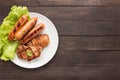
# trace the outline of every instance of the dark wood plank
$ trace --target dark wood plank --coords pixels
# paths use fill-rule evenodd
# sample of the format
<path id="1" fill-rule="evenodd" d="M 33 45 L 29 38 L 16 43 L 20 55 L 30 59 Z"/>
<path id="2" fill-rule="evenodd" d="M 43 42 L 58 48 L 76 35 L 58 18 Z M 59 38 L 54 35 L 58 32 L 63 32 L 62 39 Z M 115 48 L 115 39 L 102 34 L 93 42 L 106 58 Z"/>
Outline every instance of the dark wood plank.
<path id="1" fill-rule="evenodd" d="M 63 50 L 59 48 L 57 53 L 54 58 L 47 66 L 61 66 L 65 67 L 66 66 L 70 67 L 75 66 L 91 66 L 89 65 L 94 66 L 113 66 L 117 65 L 115 66 L 120 66 L 120 51 L 83 51 L 67 50 Z"/>
<path id="2" fill-rule="evenodd" d="M 65 51 L 58 50 L 58 51 L 55 57 L 49 65 L 52 66 L 87 66 L 91 65 L 96 66 L 112 66 L 117 65 L 115 66 L 120 66 L 119 61 L 120 63 L 120 51 L 81 51 L 67 50 L 63 50 Z"/>
<path id="3" fill-rule="evenodd" d="M 120 51 L 67 51 L 59 49 L 56 55 L 51 62 L 44 66 L 45 67 L 30 70 L 21 68 L 17 66 L 11 62 L 6 62 L 0 61 L 0 72 L 1 70 L 0 76 L 1 74 L 0 79 L 5 80 L 11 80 L 15 79 L 20 80 L 26 79 L 37 80 L 41 79 L 45 80 L 49 79 L 56 80 L 56 79 L 61 80 L 77 80 L 81 79 L 84 80 L 88 79 L 107 80 L 105 79 L 113 80 L 113 77 L 115 80 L 119 80 L 120 79 L 119 77 L 120 73 L 119 66 L 120 68 L 119 59 L 119 53 Z M 6 75 L 8 76 L 5 76 Z M 31 75 L 33 76 L 30 76 Z"/>
<path id="4" fill-rule="evenodd" d="M 4 1 L 0 1 L 0 5 L 3 6 L 11 6 L 17 4 L 15 5 L 19 5 L 34 6 L 119 6 L 120 5 L 120 1 L 118 0 L 32 0 L 34 1 L 28 0 L 11 0 L 13 1 L 6 0 L 2 0 Z"/>
<path id="5" fill-rule="evenodd" d="M 64 50 L 120 50 L 120 36 L 60 36 L 60 43 L 59 48 L 62 48 Z"/>
<path id="6" fill-rule="evenodd" d="M 48 8 L 44 7 L 36 7 L 32 8 L 34 7 L 29 7 L 29 10 L 33 12 L 37 12 L 43 14 L 52 20 L 58 21 L 65 20 L 75 20 L 79 21 L 90 20 L 120 20 L 120 14 L 119 16 L 120 12 L 120 8 L 118 7 L 46 7 Z"/>
<path id="7" fill-rule="evenodd" d="M 24 80 L 28 79 L 35 80 L 41 80 L 39 79 L 46 80 L 50 79 L 55 80 L 81 80 L 81 79 L 84 80 L 88 80 L 90 79 L 95 80 L 95 79 L 99 80 L 103 79 L 101 80 L 114 80 L 112 79 L 118 80 L 120 79 L 119 77 L 120 73 L 119 66 L 85 66 L 87 67 L 83 66 L 82 66 L 65 67 L 64 65 L 64 67 L 58 66 L 59 67 L 55 67 L 47 66 L 49 67 L 40 68 L 32 70 L 24 69 L 16 67 L 10 66 L 9 67 L 1 68 L 0 69 L 1 71 L 0 76 L 1 74 L 0 79 L 5 80 L 9 80 L 7 79 L 12 80 Z M 6 75 L 8 76 L 5 76 Z"/>
<path id="8" fill-rule="evenodd" d="M 56 26 L 57 30 L 58 28 L 59 35 L 120 35 L 120 21 L 53 21 L 53 22 Z"/>
<path id="9" fill-rule="evenodd" d="M 36 0 L 32 1 L 28 0 L 22 0 L 24 1 L 16 0 L 11 1 L 3 0 L 5 1 L 0 1 L 0 20 L 2 20 L 8 13 L 10 8 L 13 4 L 31 6 L 29 9 L 31 11 L 41 13 L 43 14 L 52 20 L 55 24 L 60 36 L 60 40 L 59 47 L 57 53 L 50 63 L 41 68 L 36 69 L 32 70 L 24 69 L 17 66 L 11 62 L 6 62 L 0 61 L 0 80 L 27 80 L 25 79 L 32 80 L 41 80 L 39 79 L 46 80 L 98 80 L 120 80 L 120 68 L 119 70 L 120 64 L 119 65 L 120 59 L 119 60 L 120 54 L 119 56 L 120 49 L 120 36 L 118 36 L 120 31 L 119 24 L 120 26 L 119 20 L 120 22 L 120 11 L 119 7 L 115 7 L 120 5 L 120 1 L 118 0 L 63 0 Z M 68 28 L 70 29 L 66 29 L 66 27 Z"/>
<path id="10" fill-rule="evenodd" d="M 70 35 L 120 35 L 120 21 L 53 21 L 53 22 L 55 25 L 59 33 L 59 35 L 67 35 L 65 36 Z M 2 22 L 3 21 L 0 21 L 0 25 Z"/>
<path id="11" fill-rule="evenodd" d="M 74 21 L 72 20 L 79 21 L 84 21 L 89 20 L 87 21 L 94 20 L 120 20 L 120 8 L 118 7 L 29 7 L 29 11 L 40 13 L 46 16 L 52 20 L 59 21 L 67 20 L 71 20 Z M 6 17 L 10 9 L 10 7 L 0 7 L 0 20 L 1 20 L 5 17 Z"/>
<path id="12" fill-rule="evenodd" d="M 68 50 L 70 51 L 66 50 L 62 50 L 61 48 L 59 48 L 54 58 L 46 65 L 44 66 L 48 67 L 46 66 L 50 67 L 48 66 L 53 67 L 67 67 L 82 66 L 86 66 L 84 67 L 89 66 L 112 66 L 117 65 L 115 66 L 120 66 L 119 61 L 120 63 L 120 51 L 82 51 Z M 6 65 L 6 68 L 9 68 L 10 66 L 12 67 L 16 67 L 16 65 L 11 63 L 12 62 L 8 62 L 0 61 L 0 68 L 4 68 Z"/>

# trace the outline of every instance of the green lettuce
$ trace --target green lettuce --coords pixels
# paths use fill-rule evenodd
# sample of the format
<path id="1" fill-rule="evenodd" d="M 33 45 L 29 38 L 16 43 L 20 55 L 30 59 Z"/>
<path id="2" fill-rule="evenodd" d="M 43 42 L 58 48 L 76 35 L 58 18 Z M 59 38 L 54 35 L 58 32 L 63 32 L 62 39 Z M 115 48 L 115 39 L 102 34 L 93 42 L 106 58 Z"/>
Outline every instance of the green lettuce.
<path id="1" fill-rule="evenodd" d="M 16 49 L 18 46 L 19 45 L 19 41 L 9 41 L 8 39 L 8 35 L 9 33 L 13 28 L 15 24 L 20 17 L 25 14 L 29 15 L 29 12 L 27 7 L 23 6 L 18 6 L 14 5 L 16 6 L 12 6 L 10 12 L 6 18 L 5 17 L 1 25 L 0 26 L 0 59 L 6 61 L 13 59 L 14 59 L 14 57 L 16 53 Z"/>

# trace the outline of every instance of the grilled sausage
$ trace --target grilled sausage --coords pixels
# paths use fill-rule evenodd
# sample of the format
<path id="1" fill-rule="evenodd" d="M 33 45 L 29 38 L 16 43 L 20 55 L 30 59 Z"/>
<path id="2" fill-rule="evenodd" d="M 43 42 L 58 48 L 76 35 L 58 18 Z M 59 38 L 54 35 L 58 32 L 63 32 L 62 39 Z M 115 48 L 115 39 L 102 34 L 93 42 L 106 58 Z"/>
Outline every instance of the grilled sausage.
<path id="1" fill-rule="evenodd" d="M 15 33 L 15 39 L 18 40 L 22 39 L 26 33 L 32 29 L 35 25 L 37 21 L 37 17 L 30 19 L 26 24 Z"/>
<path id="2" fill-rule="evenodd" d="M 8 39 L 10 40 L 14 40 L 15 34 L 28 20 L 28 15 L 24 15 L 22 16 L 21 16 L 14 26 L 14 27 L 10 33 L 9 32 Z"/>
<path id="3" fill-rule="evenodd" d="M 25 44 L 26 43 L 32 39 L 42 31 L 44 31 L 42 30 L 46 27 L 45 26 L 42 22 L 41 24 L 39 24 L 30 31 L 20 42 L 21 44 Z"/>

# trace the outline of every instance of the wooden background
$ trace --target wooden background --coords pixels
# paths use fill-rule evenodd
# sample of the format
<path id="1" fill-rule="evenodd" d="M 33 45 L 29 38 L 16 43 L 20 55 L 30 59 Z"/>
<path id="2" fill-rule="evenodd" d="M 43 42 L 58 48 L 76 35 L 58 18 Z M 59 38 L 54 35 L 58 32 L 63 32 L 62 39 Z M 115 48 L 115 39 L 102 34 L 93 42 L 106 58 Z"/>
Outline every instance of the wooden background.
<path id="1" fill-rule="evenodd" d="M 59 34 L 60 41 L 58 50 L 54 58 L 46 65 L 40 68 L 30 70 L 28 69 L 24 69 L 20 67 L 16 66 L 16 65 L 9 61 L 9 62 L 0 61 L 0 80 L 120 80 L 120 0 L 0 0 L 0 22 L 1 24 L 3 18 L 6 17 L 9 11 L 11 6 L 15 4 L 18 5 L 23 5 L 28 6 L 29 10 L 29 11 L 41 13 L 51 19 L 56 26 L 57 30 L 58 30 Z"/>

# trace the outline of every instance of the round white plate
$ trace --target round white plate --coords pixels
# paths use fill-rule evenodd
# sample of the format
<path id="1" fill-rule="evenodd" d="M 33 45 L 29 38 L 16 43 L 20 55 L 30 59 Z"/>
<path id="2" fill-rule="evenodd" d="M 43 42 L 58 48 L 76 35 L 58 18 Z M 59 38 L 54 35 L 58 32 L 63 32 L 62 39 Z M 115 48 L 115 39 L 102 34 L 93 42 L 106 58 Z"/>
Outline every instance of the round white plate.
<path id="1" fill-rule="evenodd" d="M 14 60 L 11 60 L 12 62 L 21 67 L 26 68 L 37 68 L 42 66 L 48 63 L 54 56 L 57 50 L 58 46 L 58 33 L 56 29 L 54 24 L 53 24 L 51 20 L 50 20 L 46 17 L 43 15 L 38 13 L 30 12 L 30 16 L 33 17 L 38 17 L 38 21 L 37 21 L 36 25 L 40 23 L 44 23 L 45 24 L 45 28 L 43 32 L 42 33 L 42 34 L 45 33 L 49 35 L 50 41 L 49 45 L 45 48 L 43 50 L 40 56 L 37 58 L 30 61 L 26 61 L 21 59 L 17 57 L 17 56 L 16 54 Z"/>

